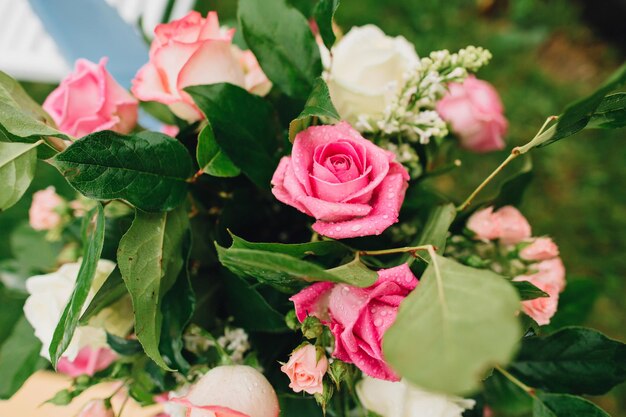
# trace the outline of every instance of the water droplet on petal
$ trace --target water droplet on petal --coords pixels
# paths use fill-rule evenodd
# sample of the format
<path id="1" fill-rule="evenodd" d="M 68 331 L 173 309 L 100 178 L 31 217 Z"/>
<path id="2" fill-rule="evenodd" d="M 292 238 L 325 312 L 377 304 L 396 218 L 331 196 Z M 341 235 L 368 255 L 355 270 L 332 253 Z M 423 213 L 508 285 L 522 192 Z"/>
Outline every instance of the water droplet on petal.
<path id="1" fill-rule="evenodd" d="M 379 327 L 383 324 L 383 320 L 379 318 L 378 318 L 374 321 L 374 325 L 378 327 Z"/>
<path id="2" fill-rule="evenodd" d="M 355 232 L 360 230 L 361 228 L 361 226 L 359 225 L 355 225 L 351 227 L 351 231 L 354 231 Z"/>
<path id="3" fill-rule="evenodd" d="M 341 231 L 342 227 L 340 226 L 336 226 L 335 229 L 337 231 Z"/>

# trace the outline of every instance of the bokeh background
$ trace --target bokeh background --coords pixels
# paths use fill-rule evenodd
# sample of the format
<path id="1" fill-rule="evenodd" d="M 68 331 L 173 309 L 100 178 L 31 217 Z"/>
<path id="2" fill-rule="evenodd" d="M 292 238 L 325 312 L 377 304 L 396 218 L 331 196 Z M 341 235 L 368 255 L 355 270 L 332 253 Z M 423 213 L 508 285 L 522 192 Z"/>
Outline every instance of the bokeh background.
<path id="1" fill-rule="evenodd" d="M 566 104 L 589 93 L 626 59 L 626 0 L 343 0 L 335 17 L 341 28 L 374 23 L 391 35 L 402 35 L 414 43 L 419 54 L 423 56 L 436 49 L 457 50 L 469 44 L 486 47 L 493 52 L 493 61 L 477 75 L 493 83 L 501 93 L 510 125 L 508 136 L 509 149 L 532 138 L 547 116 L 559 113 Z M 568 271 L 569 286 L 561 301 L 561 309 L 554 322 L 554 327 L 571 324 L 590 325 L 619 340 L 626 341 L 626 129 L 614 131 L 586 131 L 550 146 L 533 151 L 534 179 L 527 191 L 521 208 L 532 224 L 534 235 L 550 234 L 559 245 Z M 0 216 L 0 261 L 16 257 L 22 268 L 44 266 L 55 258 L 56 249 L 46 246 L 38 236 L 10 238 L 15 228 L 22 227 L 30 197 Z M 506 156 L 506 152 L 485 155 L 459 154 L 463 168 L 439 180 L 437 186 L 461 200 Z M 622 384 L 606 396 L 592 398 L 613 416 L 626 417 L 626 385 Z M 201 10 L 219 10 L 221 20 L 235 20 L 236 2 L 232 0 L 199 0 L 197 7 Z M 30 192 L 43 187 L 56 175 L 53 169 L 42 165 Z M 19 259 L 20 245 L 41 245 L 40 259 Z M 26 83 L 27 89 L 41 102 L 54 86 Z M 291 0 L 298 7 L 306 11 L 314 2 L 307 0 Z M 57 190 L 69 197 L 73 192 L 58 179 Z"/>

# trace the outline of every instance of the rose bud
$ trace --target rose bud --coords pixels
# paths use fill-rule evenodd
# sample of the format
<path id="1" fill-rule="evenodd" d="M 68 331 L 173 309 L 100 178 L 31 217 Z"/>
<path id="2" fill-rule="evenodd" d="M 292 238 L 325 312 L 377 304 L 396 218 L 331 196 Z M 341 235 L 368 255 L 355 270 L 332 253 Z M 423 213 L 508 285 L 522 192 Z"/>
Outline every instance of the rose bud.
<path id="1" fill-rule="evenodd" d="M 314 345 L 307 344 L 296 349 L 291 355 L 288 362 L 281 367 L 281 371 L 285 373 L 290 379 L 289 387 L 296 393 L 304 391 L 310 394 L 323 394 L 323 378 L 328 368 L 328 360 L 322 351 L 320 356 L 318 350 Z"/>

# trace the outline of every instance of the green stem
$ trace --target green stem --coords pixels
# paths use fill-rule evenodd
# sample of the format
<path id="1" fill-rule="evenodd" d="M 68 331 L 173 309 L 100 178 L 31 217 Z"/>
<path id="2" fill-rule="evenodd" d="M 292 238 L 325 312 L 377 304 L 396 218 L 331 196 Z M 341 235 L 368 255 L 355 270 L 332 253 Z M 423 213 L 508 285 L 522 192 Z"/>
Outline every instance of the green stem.
<path id="1" fill-rule="evenodd" d="M 498 371 L 510 381 L 528 394 L 532 396 L 536 395 L 535 394 L 535 390 L 522 382 L 507 371 L 505 369 L 498 365 L 497 365 L 493 368 Z"/>

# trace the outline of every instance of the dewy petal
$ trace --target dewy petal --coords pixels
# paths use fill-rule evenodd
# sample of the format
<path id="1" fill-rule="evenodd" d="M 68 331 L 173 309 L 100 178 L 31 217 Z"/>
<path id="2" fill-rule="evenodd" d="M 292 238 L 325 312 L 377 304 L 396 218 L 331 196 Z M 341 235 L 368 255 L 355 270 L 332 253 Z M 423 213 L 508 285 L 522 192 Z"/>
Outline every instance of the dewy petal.
<path id="1" fill-rule="evenodd" d="M 399 212 L 403 202 L 405 193 L 408 186 L 409 175 L 405 168 L 401 165 L 393 162 L 389 174 L 385 177 L 380 186 L 374 193 L 374 201 L 370 202 L 372 210 L 368 215 L 361 217 L 341 222 L 336 222 L 320 220 L 313 224 L 312 229 L 322 235 L 327 236 L 337 239 L 349 238 L 374 235 L 378 235 L 391 225 L 397 222 Z"/>
<path id="2" fill-rule="evenodd" d="M 307 195 L 306 194 L 302 186 L 295 177 L 291 163 L 291 157 L 284 156 L 280 161 L 271 181 L 273 195 L 280 201 L 286 204 L 294 207 L 300 211 L 308 215 L 312 215 L 298 199 Z"/>
<path id="3" fill-rule="evenodd" d="M 310 214 L 319 221 L 314 224 L 316 224 L 320 221 L 329 222 L 341 222 L 355 217 L 356 216 L 367 216 L 372 210 L 372 206 L 365 204 L 352 204 L 326 201 L 313 197 L 303 196 L 298 198 L 298 202 L 302 204 Z"/>
<path id="4" fill-rule="evenodd" d="M 336 183 L 328 182 L 313 176 L 311 176 L 311 184 L 315 196 L 322 200 L 332 202 L 342 202 L 354 195 L 362 189 L 367 187 L 369 183 L 369 174 L 371 171 L 371 167 L 369 167 L 364 174 L 350 181 Z"/>
<path id="5" fill-rule="evenodd" d="M 289 300 L 293 302 L 297 318 L 302 323 L 307 316 L 315 316 L 323 322 L 329 322 L 328 309 L 328 297 L 330 296 L 330 292 L 335 285 L 330 282 L 318 282 L 305 288 L 290 298 Z"/>

